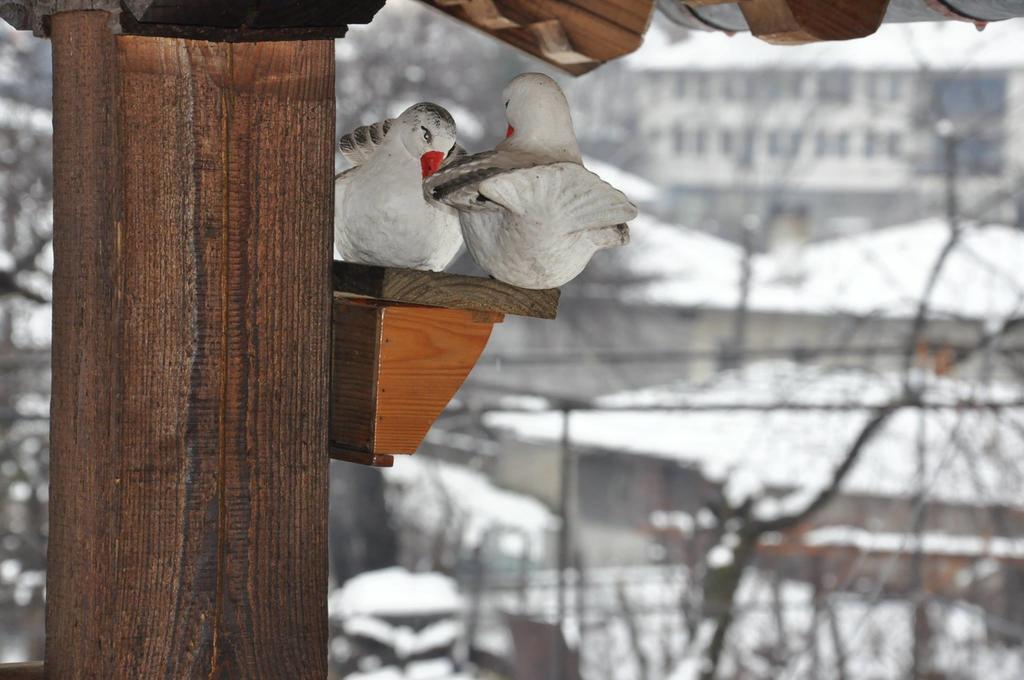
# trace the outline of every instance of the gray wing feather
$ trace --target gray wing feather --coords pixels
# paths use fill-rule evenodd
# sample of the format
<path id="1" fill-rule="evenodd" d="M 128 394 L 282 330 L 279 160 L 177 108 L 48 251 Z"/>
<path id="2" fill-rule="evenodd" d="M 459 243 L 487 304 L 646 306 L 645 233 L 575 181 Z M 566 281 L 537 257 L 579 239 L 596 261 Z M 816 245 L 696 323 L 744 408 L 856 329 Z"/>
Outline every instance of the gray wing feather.
<path id="1" fill-rule="evenodd" d="M 466 210 L 483 208 L 487 207 L 487 199 L 480 194 L 479 187 L 482 182 L 490 178 L 514 171 L 545 164 L 519 154 L 502 151 L 487 151 L 453 159 L 442 167 L 424 183 L 424 190 L 427 197 L 456 208 Z"/>
<path id="2" fill-rule="evenodd" d="M 354 165 L 358 165 L 367 161 L 382 143 L 395 119 L 388 119 L 372 124 L 358 127 L 351 132 L 342 136 L 339 141 L 339 148 L 343 156 Z"/>

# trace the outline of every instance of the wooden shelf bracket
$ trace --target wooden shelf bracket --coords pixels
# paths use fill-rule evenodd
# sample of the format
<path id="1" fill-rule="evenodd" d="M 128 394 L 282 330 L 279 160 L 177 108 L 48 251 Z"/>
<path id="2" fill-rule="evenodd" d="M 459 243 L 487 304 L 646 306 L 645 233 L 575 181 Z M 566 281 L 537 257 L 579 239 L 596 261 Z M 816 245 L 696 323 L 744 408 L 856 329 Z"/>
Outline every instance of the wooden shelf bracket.
<path id="1" fill-rule="evenodd" d="M 502 322 L 506 313 L 541 318 L 555 318 L 559 292 L 555 290 L 531 291 L 507 285 L 491 279 L 335 262 L 330 412 L 330 450 L 332 458 L 379 467 L 392 467 L 395 455 L 414 453 L 429 429 L 477 363 L 496 323 Z"/>

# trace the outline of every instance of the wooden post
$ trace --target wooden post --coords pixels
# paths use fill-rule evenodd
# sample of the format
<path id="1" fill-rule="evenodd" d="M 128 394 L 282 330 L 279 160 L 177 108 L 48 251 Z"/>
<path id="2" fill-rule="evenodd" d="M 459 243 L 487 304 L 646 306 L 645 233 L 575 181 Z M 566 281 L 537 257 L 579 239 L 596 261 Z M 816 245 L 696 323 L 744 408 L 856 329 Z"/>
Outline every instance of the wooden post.
<path id="1" fill-rule="evenodd" d="M 49 678 L 319 678 L 326 677 L 327 423 L 334 98 L 333 42 L 327 41 L 228 44 L 111 34 L 106 12 L 64 12 L 51 17 L 54 63 L 54 229 L 53 382 L 46 669 Z"/>

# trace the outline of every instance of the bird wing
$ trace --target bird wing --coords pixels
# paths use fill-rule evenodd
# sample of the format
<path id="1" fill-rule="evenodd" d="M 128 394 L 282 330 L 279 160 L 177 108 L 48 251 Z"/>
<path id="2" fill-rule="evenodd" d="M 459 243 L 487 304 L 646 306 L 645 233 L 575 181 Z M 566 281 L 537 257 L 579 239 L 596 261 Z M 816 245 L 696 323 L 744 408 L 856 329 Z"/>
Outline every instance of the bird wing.
<path id="1" fill-rule="evenodd" d="M 637 209 L 624 194 L 581 165 L 570 162 L 559 162 L 503 172 L 486 178 L 478 184 L 478 192 L 485 199 L 502 206 L 512 213 L 547 224 L 554 225 L 569 232 L 600 229 L 620 225 L 637 216 Z"/>
<path id="2" fill-rule="evenodd" d="M 365 162 L 372 156 L 382 143 L 387 133 L 396 119 L 388 119 L 371 124 L 358 127 L 351 132 L 342 136 L 339 141 L 339 148 L 344 158 L 354 165 L 358 165 Z"/>
<path id="3" fill-rule="evenodd" d="M 456 143 L 449 152 L 447 156 L 441 164 L 440 169 L 450 166 L 453 163 L 467 156 L 467 152 L 464 147 Z"/>
<path id="4" fill-rule="evenodd" d="M 520 153 L 504 151 L 488 151 L 452 158 L 424 182 L 424 192 L 428 199 L 433 199 L 460 210 L 476 210 L 488 207 L 482 198 L 479 189 L 481 182 L 501 174 L 535 166 L 545 161 Z"/>

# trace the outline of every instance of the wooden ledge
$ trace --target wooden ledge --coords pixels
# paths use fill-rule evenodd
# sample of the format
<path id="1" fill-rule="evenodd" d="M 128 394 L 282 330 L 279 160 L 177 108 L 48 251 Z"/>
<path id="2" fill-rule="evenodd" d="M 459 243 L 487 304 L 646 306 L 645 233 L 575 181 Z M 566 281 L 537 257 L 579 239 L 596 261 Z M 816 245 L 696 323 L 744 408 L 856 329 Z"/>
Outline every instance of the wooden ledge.
<path id="1" fill-rule="evenodd" d="M 42 680 L 45 676 L 43 662 L 38 661 L 22 663 L 0 664 L 0 680 Z"/>
<path id="2" fill-rule="evenodd" d="M 417 305 L 481 312 L 491 312 L 546 319 L 555 319 L 560 293 L 558 289 L 536 290 L 523 289 L 488 278 L 406 269 L 373 266 L 336 261 L 333 265 L 333 285 L 335 294 L 350 297 L 365 297 Z"/>

